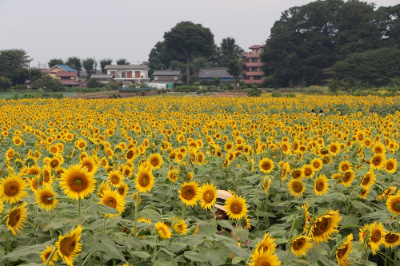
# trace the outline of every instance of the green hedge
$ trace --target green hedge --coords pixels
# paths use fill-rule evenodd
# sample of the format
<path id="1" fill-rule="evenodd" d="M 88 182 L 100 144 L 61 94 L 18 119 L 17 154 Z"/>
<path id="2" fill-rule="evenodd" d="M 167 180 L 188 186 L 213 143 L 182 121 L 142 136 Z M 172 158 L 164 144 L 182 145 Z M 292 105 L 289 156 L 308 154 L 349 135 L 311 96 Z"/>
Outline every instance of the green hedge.
<path id="1" fill-rule="evenodd" d="M 119 92 L 122 93 L 131 92 L 135 92 L 148 91 L 155 90 L 158 88 L 153 88 L 150 87 L 146 88 L 119 88 Z"/>
<path id="2" fill-rule="evenodd" d="M 86 88 L 70 87 L 65 87 L 65 91 L 70 92 L 98 92 L 110 90 L 110 88 L 106 86 L 105 87 L 99 88 Z"/>
<path id="3" fill-rule="evenodd" d="M 176 92 L 197 92 L 199 90 L 199 86 L 191 86 L 187 85 L 183 85 L 181 86 L 177 86 L 175 89 Z"/>

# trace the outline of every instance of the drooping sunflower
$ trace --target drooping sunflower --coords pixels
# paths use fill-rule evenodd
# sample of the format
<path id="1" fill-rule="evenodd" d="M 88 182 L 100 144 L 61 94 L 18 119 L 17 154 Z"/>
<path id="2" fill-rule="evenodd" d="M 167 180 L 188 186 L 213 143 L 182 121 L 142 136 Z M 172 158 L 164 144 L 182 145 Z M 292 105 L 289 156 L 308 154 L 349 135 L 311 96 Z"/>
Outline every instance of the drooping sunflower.
<path id="1" fill-rule="evenodd" d="M 385 200 L 395 192 L 397 188 L 396 186 L 392 187 L 389 187 L 385 189 L 382 193 L 377 196 L 377 200 L 380 201 L 381 201 Z"/>
<path id="2" fill-rule="evenodd" d="M 99 187 L 97 191 L 97 196 L 100 198 L 104 197 L 102 195 L 105 190 L 110 190 L 111 188 L 108 182 L 103 180 Z"/>
<path id="3" fill-rule="evenodd" d="M 39 206 L 42 209 L 46 209 L 46 211 L 49 211 L 55 208 L 57 205 L 58 200 L 56 198 L 55 200 L 56 194 L 53 190 L 52 186 L 49 184 L 45 183 L 43 186 L 35 191 L 36 201 L 36 202 Z"/>
<path id="4" fill-rule="evenodd" d="M 370 191 L 369 189 L 362 189 L 359 194 L 359 197 L 363 199 L 366 199 Z"/>
<path id="5" fill-rule="evenodd" d="M 270 178 L 266 178 L 268 177 L 264 178 L 263 183 L 264 192 L 267 193 L 268 193 L 270 186 L 270 185 L 272 181 L 272 179 Z"/>
<path id="6" fill-rule="evenodd" d="M 378 154 L 374 156 L 371 159 L 371 168 L 378 169 L 382 169 L 385 165 L 385 159 L 384 155 L 380 154 Z"/>
<path id="7" fill-rule="evenodd" d="M 387 232 L 384 238 L 384 244 L 386 248 L 393 248 L 400 245 L 400 233 L 391 232 Z"/>
<path id="8" fill-rule="evenodd" d="M 265 234 L 264 235 L 263 240 L 256 245 L 255 250 L 261 252 L 261 251 L 270 253 L 274 253 L 276 249 L 276 246 L 275 239 L 267 233 Z"/>
<path id="9" fill-rule="evenodd" d="M 338 210 L 336 211 L 331 210 L 324 215 L 323 215 L 317 218 L 316 219 L 311 226 L 311 229 L 309 233 L 309 237 L 313 238 L 313 239 L 315 243 L 326 242 L 330 239 L 332 234 L 338 232 L 337 228 L 342 218 L 341 217 Z"/>
<path id="10" fill-rule="evenodd" d="M 167 177 L 170 181 L 175 182 L 178 180 L 179 176 L 178 173 L 179 175 L 179 170 L 177 169 L 172 169 L 168 172 Z"/>
<path id="11" fill-rule="evenodd" d="M 70 233 L 65 235 L 64 236 L 60 235 L 58 240 L 55 245 L 56 245 L 58 254 L 68 266 L 73 266 L 73 261 L 77 255 L 77 253 L 81 251 L 81 245 L 82 245 L 79 241 L 81 237 L 82 227 L 80 224 L 76 229 L 72 229 Z"/>
<path id="12" fill-rule="evenodd" d="M 312 220 L 310 214 L 309 210 L 308 210 L 310 206 L 308 205 L 310 204 L 306 203 L 302 205 L 302 209 L 304 210 L 304 219 L 305 217 L 304 221 L 303 232 L 304 233 L 307 231 L 309 224 L 311 221 Z"/>
<path id="13" fill-rule="evenodd" d="M 373 171 L 373 169 L 371 169 L 365 174 L 362 180 L 360 185 L 363 189 L 368 190 L 372 187 L 376 180 L 376 177 Z"/>
<path id="14" fill-rule="evenodd" d="M 211 209 L 211 207 L 213 207 L 216 201 L 217 197 L 216 188 L 212 183 L 210 184 L 206 183 L 208 184 L 203 184 L 201 188 L 200 189 L 200 204 L 203 209 Z"/>
<path id="15" fill-rule="evenodd" d="M 118 193 L 123 197 L 125 197 L 128 193 L 129 188 L 127 184 L 124 183 L 120 185 L 117 189 Z"/>
<path id="16" fill-rule="evenodd" d="M 292 179 L 296 179 L 300 180 L 300 179 L 304 178 L 304 169 L 302 168 L 298 168 L 300 169 L 295 169 L 291 171 L 291 173 Z"/>
<path id="17" fill-rule="evenodd" d="M 365 243 L 363 242 L 365 241 L 367 236 L 368 236 L 370 229 L 370 224 L 366 224 L 361 228 L 359 230 L 359 240 L 361 243 Z"/>
<path id="18" fill-rule="evenodd" d="M 269 266 L 277 266 L 281 265 L 281 263 L 277 255 L 273 253 L 255 250 L 252 254 L 251 256 L 251 260 L 249 264 L 249 266 L 260 266 L 264 265 Z"/>
<path id="19" fill-rule="evenodd" d="M 134 181 L 135 181 L 136 188 L 139 192 L 143 193 L 151 190 L 154 184 L 155 180 L 154 176 L 153 176 L 151 167 L 148 165 L 143 163 L 139 166 L 139 170 Z"/>
<path id="20" fill-rule="evenodd" d="M 317 196 L 321 196 L 327 193 L 329 188 L 328 180 L 325 175 L 319 175 L 317 179 L 315 179 L 314 186 L 314 192 Z"/>
<path id="21" fill-rule="evenodd" d="M 161 222 L 157 222 L 155 225 L 155 227 L 159 236 L 164 239 L 168 239 L 171 238 L 171 232 L 167 226 L 163 223 Z"/>
<path id="22" fill-rule="evenodd" d="M 125 205 L 126 203 L 124 197 L 119 194 L 117 190 L 105 190 L 102 195 L 103 195 L 101 199 L 100 204 L 103 204 L 109 207 L 116 209 L 119 213 L 117 214 L 106 214 L 106 217 L 108 217 L 112 218 L 116 216 L 119 216 L 125 209 Z"/>
<path id="23" fill-rule="evenodd" d="M 27 213 L 27 209 L 25 208 L 27 204 L 25 201 L 22 205 L 15 207 L 10 211 L 8 212 L 7 217 L 8 217 L 6 223 L 7 227 L 11 230 L 13 235 L 19 234 L 19 230 L 24 228 L 23 224 L 26 220 L 28 216 Z"/>
<path id="24" fill-rule="evenodd" d="M 344 172 L 345 172 L 349 170 L 351 170 L 351 163 L 347 161 L 342 161 L 339 166 L 339 171 L 343 173 Z"/>
<path id="25" fill-rule="evenodd" d="M 308 237 L 304 236 L 298 236 L 291 241 L 291 251 L 299 258 L 307 254 L 308 250 L 312 248 L 313 244 L 312 243 L 312 239 Z"/>
<path id="26" fill-rule="evenodd" d="M 375 222 L 371 224 L 369 228 L 370 232 L 369 239 L 369 244 L 373 254 L 375 255 L 379 249 L 380 245 L 384 244 L 384 242 L 386 231 L 382 223 L 379 223 Z"/>
<path id="27" fill-rule="evenodd" d="M 389 197 L 388 198 L 386 204 L 388 210 L 392 213 L 398 215 L 400 215 L 400 194 L 396 194 L 398 195 L 393 195 Z"/>
<path id="28" fill-rule="evenodd" d="M 180 219 L 180 220 L 174 223 L 173 226 L 173 230 L 177 233 L 181 235 L 186 235 L 187 233 L 187 228 L 188 226 L 184 220 Z"/>
<path id="29" fill-rule="evenodd" d="M 345 172 L 342 177 L 341 181 L 339 183 L 343 184 L 346 187 L 350 187 L 352 182 L 354 181 L 355 177 L 355 172 L 353 170 L 349 170 Z"/>
<path id="30" fill-rule="evenodd" d="M 89 173 L 85 168 L 81 168 L 79 164 L 71 166 L 61 175 L 60 184 L 61 189 L 63 189 L 63 193 L 67 195 L 68 198 L 77 200 L 79 199 L 83 199 L 95 190 L 96 181 L 93 175 L 93 173 Z"/>
<path id="31" fill-rule="evenodd" d="M 273 170 L 274 166 L 274 162 L 271 159 L 267 158 L 262 158 L 264 159 L 260 160 L 259 165 L 260 171 L 264 173 L 269 173 Z"/>
<path id="32" fill-rule="evenodd" d="M 305 165 L 303 166 L 304 174 L 305 178 L 309 179 L 312 178 L 315 172 L 314 168 L 311 164 L 309 165 Z"/>
<path id="33" fill-rule="evenodd" d="M 6 153 L 6 157 L 5 155 L 6 160 L 10 160 L 14 157 L 15 153 L 15 150 L 11 148 L 7 150 Z"/>
<path id="34" fill-rule="evenodd" d="M 55 247 L 53 246 L 46 246 L 46 249 L 42 252 L 40 256 L 43 262 L 43 264 L 44 266 L 49 259 L 51 260 L 50 261 L 48 265 L 50 265 L 54 266 L 54 262 L 58 260 L 58 256 L 57 252 L 54 252 L 52 257 L 51 258 L 50 257 L 51 253 L 54 251 Z"/>
<path id="35" fill-rule="evenodd" d="M 89 173 L 94 173 L 94 175 L 97 171 L 98 166 L 92 157 L 85 157 L 81 162 L 81 168 L 86 168 Z"/>
<path id="36" fill-rule="evenodd" d="M 283 164 L 281 174 L 281 180 L 284 181 L 286 180 L 287 176 L 287 175 L 290 171 L 290 164 L 287 162 Z"/>
<path id="37" fill-rule="evenodd" d="M 28 196 L 28 194 L 25 190 L 28 185 L 21 177 L 13 175 L 9 175 L 8 177 L 4 178 L 1 179 L 0 184 L 0 197 L 3 201 L 8 202 L 12 204 L 18 202 L 23 198 L 27 196 Z"/>
<path id="38" fill-rule="evenodd" d="M 198 186 L 197 182 L 193 181 L 189 182 L 183 182 L 185 183 L 181 185 L 181 189 L 179 192 L 179 197 L 183 203 L 184 203 L 189 206 L 193 206 L 196 205 L 200 195 Z"/>
<path id="39" fill-rule="evenodd" d="M 384 167 L 387 172 L 392 174 L 396 172 L 397 168 L 397 160 L 393 158 L 389 158 L 391 159 L 386 160 L 385 165 L 385 167 Z"/>
<path id="40" fill-rule="evenodd" d="M 347 266 L 349 261 L 349 256 L 352 251 L 352 245 L 353 235 L 351 234 L 349 234 L 346 239 L 343 243 L 337 250 L 335 254 L 338 262 L 338 265 L 343 266 Z"/>
<path id="41" fill-rule="evenodd" d="M 163 160 L 160 154 L 156 153 L 157 154 L 151 154 L 148 159 L 148 162 L 152 165 L 153 169 L 157 169 L 161 168 L 163 161 Z"/>
<path id="42" fill-rule="evenodd" d="M 305 191 L 305 187 L 303 182 L 299 179 L 291 179 L 288 183 L 288 187 L 289 191 L 292 196 L 296 196 L 300 197 L 303 193 Z"/>
<path id="43" fill-rule="evenodd" d="M 316 158 L 312 160 L 311 163 L 313 166 L 315 170 L 316 171 L 320 171 L 322 169 L 323 165 L 323 161 L 321 159 L 317 158 Z"/>
<path id="44" fill-rule="evenodd" d="M 226 212 L 231 219 L 235 219 L 238 220 L 243 218 L 247 213 L 248 212 L 245 200 L 241 197 L 236 195 L 233 195 L 226 200 L 224 207 L 226 210 Z"/>

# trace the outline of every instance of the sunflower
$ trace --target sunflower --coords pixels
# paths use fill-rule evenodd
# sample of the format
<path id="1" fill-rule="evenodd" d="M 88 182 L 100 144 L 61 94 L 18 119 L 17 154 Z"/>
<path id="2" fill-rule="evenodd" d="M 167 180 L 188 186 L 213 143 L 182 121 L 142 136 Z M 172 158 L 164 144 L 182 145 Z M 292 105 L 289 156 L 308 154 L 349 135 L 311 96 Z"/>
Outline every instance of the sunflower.
<path id="1" fill-rule="evenodd" d="M 377 196 L 377 200 L 380 201 L 385 200 L 395 192 L 397 188 L 395 185 L 394 187 L 390 187 L 385 189 L 381 194 Z M 1 196 L 1 192 L 0 194 Z"/>
<path id="2" fill-rule="evenodd" d="M 271 178 L 266 178 L 268 177 L 264 178 L 263 183 L 264 192 L 267 193 L 268 193 L 269 187 L 270 189 L 270 185 L 272 181 L 272 180 Z M 268 179 L 268 181 L 266 180 Z"/>
<path id="3" fill-rule="evenodd" d="M 251 257 L 251 261 L 249 264 L 249 266 L 265 266 L 263 265 L 270 266 L 279 266 L 281 263 L 277 255 L 273 253 L 255 250 L 252 254 Z"/>
<path id="4" fill-rule="evenodd" d="M 177 233 L 181 235 L 186 235 L 187 233 L 187 227 L 188 227 L 185 221 L 181 219 L 180 220 L 174 223 L 173 226 L 173 230 Z"/>
<path id="5" fill-rule="evenodd" d="M 299 236 L 297 237 L 291 241 L 291 251 L 299 258 L 307 254 L 308 251 L 311 247 L 312 249 L 313 244 L 311 243 L 312 239 L 305 236 Z"/>
<path id="6" fill-rule="evenodd" d="M 305 176 L 304 173 L 304 169 L 302 168 L 298 168 L 300 169 L 295 169 L 291 171 L 292 180 L 293 179 L 300 179 L 304 177 Z"/>
<path id="7" fill-rule="evenodd" d="M 311 165 L 305 165 L 303 166 L 304 174 L 304 175 L 307 179 L 312 178 L 315 172 L 314 167 Z"/>
<path id="8" fill-rule="evenodd" d="M 328 148 L 329 152 L 334 155 L 337 155 L 340 151 L 340 144 L 336 142 L 334 142 L 330 144 Z"/>
<path id="9" fill-rule="evenodd" d="M 313 239 L 315 243 L 326 242 L 330 239 L 332 234 L 335 233 L 340 232 L 336 229 L 338 225 L 342 218 L 340 217 L 338 209 L 337 211 L 335 211 L 331 210 L 324 215 L 323 215 L 315 219 L 315 220 L 311 226 L 311 229 L 309 233 L 309 237 L 313 238 Z"/>
<path id="10" fill-rule="evenodd" d="M 226 212 L 231 219 L 235 219 L 238 220 L 243 218 L 247 213 L 248 212 L 245 200 L 241 197 L 236 195 L 233 195 L 226 200 L 224 207 L 226 211 Z"/>
<path id="11" fill-rule="evenodd" d="M 50 184 L 54 183 L 53 182 L 53 175 L 51 174 L 51 170 L 52 170 L 48 165 L 44 165 L 42 172 L 43 172 L 43 182 Z"/>
<path id="12" fill-rule="evenodd" d="M 365 174 L 362 180 L 360 185 L 363 189 L 368 190 L 372 187 L 376 180 L 376 178 L 375 174 L 374 174 L 372 169 Z"/>
<path id="13" fill-rule="evenodd" d="M 370 191 L 369 189 L 362 189 L 359 194 L 359 197 L 363 199 L 366 199 Z"/>
<path id="14" fill-rule="evenodd" d="M 351 163 L 347 161 L 342 161 L 339 166 L 339 171 L 343 173 L 344 172 L 345 172 L 349 170 L 351 170 Z"/>
<path id="15" fill-rule="evenodd" d="M 60 185 L 61 189 L 63 189 L 63 193 L 67 195 L 68 198 L 77 200 L 79 199 L 83 199 L 93 192 L 95 188 L 96 181 L 93 175 L 93 173 L 89 173 L 85 168 L 81 168 L 79 164 L 77 164 L 69 167 L 61 176 Z"/>
<path id="16" fill-rule="evenodd" d="M 368 236 L 370 229 L 370 224 L 366 224 L 361 228 L 359 230 L 359 241 L 362 243 L 364 243 L 365 238 Z"/>
<path id="17" fill-rule="evenodd" d="M 169 171 L 167 175 L 167 177 L 170 181 L 175 182 L 178 180 L 179 176 L 178 177 L 179 171 L 178 169 L 173 169 Z"/>
<path id="18" fill-rule="evenodd" d="M 155 227 L 159 236 L 164 239 L 168 239 L 171 238 L 171 232 L 167 226 L 163 223 L 161 222 L 157 222 L 155 225 Z"/>
<path id="19" fill-rule="evenodd" d="M 311 222 L 311 218 L 309 210 L 308 210 L 310 206 L 308 205 L 310 204 L 306 203 L 302 205 L 302 209 L 304 210 L 304 217 L 305 219 L 303 228 L 303 232 L 304 234 L 307 230 L 310 222 Z"/>
<path id="20" fill-rule="evenodd" d="M 81 168 L 86 168 L 89 173 L 94 173 L 94 175 L 97 171 L 98 166 L 92 157 L 85 157 L 81 162 Z"/>
<path id="21" fill-rule="evenodd" d="M 27 204 L 25 201 L 21 206 L 14 207 L 11 211 L 8 212 L 7 217 L 8 217 L 6 223 L 7 227 L 11 230 L 13 235 L 15 235 L 19 233 L 19 229 L 23 229 L 24 227 L 23 223 L 25 222 L 28 216 L 27 213 L 27 209 L 25 208 Z"/>
<path id="22" fill-rule="evenodd" d="M 386 149 L 384 144 L 379 142 L 375 144 L 373 148 L 373 152 L 377 155 L 379 154 L 383 154 L 383 156 L 386 152 Z"/>
<path id="23" fill-rule="evenodd" d="M 123 176 L 120 171 L 116 170 L 115 170 L 108 173 L 108 178 L 112 185 L 116 187 L 120 186 L 123 182 Z"/>
<path id="24" fill-rule="evenodd" d="M 327 193 L 329 188 L 328 180 L 325 175 L 319 175 L 317 179 L 315 179 L 314 188 L 314 192 L 317 196 L 321 196 Z"/>
<path id="25" fill-rule="evenodd" d="M 28 196 L 28 194 L 25 190 L 28 185 L 21 177 L 13 175 L 9 175 L 8 177 L 4 178 L 1 179 L 0 184 L 0 197 L 4 202 L 15 203 L 19 202 L 24 197 Z"/>
<path id="26" fill-rule="evenodd" d="M 380 154 L 376 154 L 378 155 L 373 156 L 371 160 L 371 168 L 380 169 L 384 167 L 385 165 L 385 159 L 384 155 Z"/>
<path id="27" fill-rule="evenodd" d="M 206 183 L 208 184 L 203 184 L 201 188 L 200 189 L 200 204 L 203 209 L 211 209 L 211 207 L 213 207 L 216 201 L 217 196 L 216 191 L 216 187 L 212 184 L 210 184 Z"/>
<path id="28" fill-rule="evenodd" d="M 101 202 L 100 200 L 99 204 L 103 204 L 109 207 L 116 209 L 119 213 L 117 214 L 106 214 L 106 217 L 108 217 L 112 218 L 116 216 L 119 216 L 125 209 L 125 205 L 126 203 L 124 197 L 119 194 L 117 190 L 105 190 L 102 195 Z"/>
<path id="29" fill-rule="evenodd" d="M 56 157 L 52 158 L 50 161 L 49 159 L 48 165 L 51 169 L 56 170 L 61 166 L 62 162 L 62 161 L 59 157 Z"/>
<path id="30" fill-rule="evenodd" d="M 151 154 L 148 159 L 148 162 L 152 165 L 153 169 L 157 169 L 161 168 L 161 166 L 163 162 L 163 160 L 161 156 L 159 156 L 161 155 L 157 153 L 155 154 Z"/>
<path id="31" fill-rule="evenodd" d="M 373 254 L 374 256 L 379 250 L 379 246 L 382 244 L 384 244 L 384 242 L 386 231 L 384 227 L 381 223 L 374 222 L 374 223 L 370 225 L 369 229 L 370 231 L 369 240 L 369 244 Z"/>
<path id="32" fill-rule="evenodd" d="M 384 239 L 384 244 L 386 248 L 393 248 L 399 245 L 400 245 L 400 233 L 391 232 L 387 232 Z"/>
<path id="33" fill-rule="evenodd" d="M 305 191 L 305 187 L 302 181 L 300 180 L 295 179 L 291 179 L 288 183 L 288 187 L 289 191 L 292 196 L 298 196 L 298 197 L 302 196 L 303 192 Z"/>
<path id="34" fill-rule="evenodd" d="M 193 206 L 196 205 L 200 195 L 199 190 L 197 183 L 198 182 L 192 181 L 190 182 L 185 182 L 185 183 L 181 185 L 181 189 L 179 192 L 179 197 L 183 203 L 184 203 L 189 206 Z"/>
<path id="35" fill-rule="evenodd" d="M 103 180 L 99 187 L 97 191 L 97 196 L 100 198 L 102 198 L 102 195 L 105 190 L 109 190 L 111 189 L 109 184 L 108 182 Z"/>
<path id="36" fill-rule="evenodd" d="M 55 247 L 53 246 L 46 246 L 46 249 L 42 252 L 40 256 L 43 262 L 43 265 L 45 265 L 47 261 L 48 261 L 51 254 L 54 251 Z M 54 262 L 58 260 L 58 253 L 57 255 L 56 251 L 50 259 L 50 261 L 48 265 L 50 265 L 54 266 Z"/>
<path id="37" fill-rule="evenodd" d="M 120 185 L 117 189 L 118 193 L 123 197 L 125 197 L 127 194 L 129 189 L 127 184 L 124 183 Z"/>
<path id="38" fill-rule="evenodd" d="M 287 175 L 290 171 L 290 164 L 287 162 L 283 164 L 281 174 L 281 180 L 284 181 L 286 180 Z"/>
<path id="39" fill-rule="evenodd" d="M 143 163 L 139 166 L 139 170 L 134 181 L 135 181 L 136 189 L 140 192 L 142 193 L 147 192 L 151 190 L 153 186 L 155 181 L 154 177 L 152 173 L 152 170 L 149 165 Z"/>
<path id="40" fill-rule="evenodd" d="M 396 194 L 398 195 L 393 195 L 389 197 L 388 198 L 386 204 L 387 208 L 391 213 L 395 214 L 400 215 L 400 194 Z"/>
<path id="41" fill-rule="evenodd" d="M 41 188 L 35 191 L 36 201 L 40 208 L 45 209 L 47 210 L 45 211 L 49 211 L 53 209 L 57 206 L 57 199 L 55 199 L 56 195 L 56 194 L 53 190 L 52 186 L 46 183 Z"/>
<path id="42" fill-rule="evenodd" d="M 8 149 L 6 152 L 6 157 L 5 155 L 6 160 L 10 160 L 14 157 L 15 153 L 15 150 L 11 148 L 12 149 Z"/>
<path id="43" fill-rule="evenodd" d="M 260 160 L 259 165 L 260 171 L 264 173 L 269 173 L 273 170 L 274 166 L 274 162 L 272 160 L 268 158 L 263 158 L 265 159 Z"/>
<path id="44" fill-rule="evenodd" d="M 342 177 L 341 181 L 338 182 L 341 183 L 346 187 L 350 187 L 352 182 L 354 181 L 355 177 L 355 173 L 353 170 L 349 170 L 345 172 Z"/>
<path id="45" fill-rule="evenodd" d="M 315 170 L 316 171 L 320 171 L 322 169 L 323 165 L 323 161 L 321 159 L 317 158 L 316 158 L 312 160 L 311 163 L 313 166 Z"/>
<path id="46" fill-rule="evenodd" d="M 352 251 L 352 245 L 353 235 L 351 234 L 349 234 L 346 239 L 341 246 L 337 249 L 336 253 L 336 257 L 339 265 L 342 266 L 347 266 L 348 264 L 349 259 L 349 255 Z"/>
<path id="47" fill-rule="evenodd" d="M 82 244 L 78 243 L 81 237 L 82 227 L 80 224 L 76 229 L 72 229 L 70 233 L 65 235 L 64 236 L 60 235 L 58 240 L 55 244 L 58 250 L 58 254 L 68 266 L 73 266 L 73 261 L 77 255 L 77 253 L 81 251 L 81 245 Z"/>
<path id="48" fill-rule="evenodd" d="M 393 158 L 389 158 L 391 159 L 386 160 L 385 165 L 385 167 L 384 167 L 387 172 L 392 174 L 396 172 L 397 168 L 397 160 Z"/>
<path id="49" fill-rule="evenodd" d="M 262 252 L 274 253 L 276 249 L 276 246 L 275 239 L 267 233 L 266 233 L 263 238 L 263 240 L 256 245 L 255 250 L 259 252 L 264 251 Z"/>

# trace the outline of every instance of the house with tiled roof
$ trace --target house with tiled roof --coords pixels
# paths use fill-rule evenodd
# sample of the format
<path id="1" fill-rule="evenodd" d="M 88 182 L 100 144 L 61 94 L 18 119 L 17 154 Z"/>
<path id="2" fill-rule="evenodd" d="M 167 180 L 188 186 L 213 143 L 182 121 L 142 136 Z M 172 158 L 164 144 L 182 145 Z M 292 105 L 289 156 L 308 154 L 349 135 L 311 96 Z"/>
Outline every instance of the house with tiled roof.
<path id="1" fill-rule="evenodd" d="M 104 69 L 105 69 L 108 75 L 113 75 L 115 81 L 121 84 L 125 87 L 135 83 L 139 84 L 142 83 L 148 83 L 150 80 L 149 75 L 148 77 L 149 68 L 147 65 L 135 64 L 130 64 L 128 65 L 106 65 Z"/>
<path id="2" fill-rule="evenodd" d="M 152 76 L 153 80 L 149 83 L 163 84 L 165 84 L 169 87 L 167 88 L 173 88 L 180 79 L 181 73 L 179 70 L 154 70 L 153 74 L 152 72 Z"/>
<path id="3" fill-rule="evenodd" d="M 207 67 L 203 68 L 200 68 L 199 73 L 199 80 L 200 82 L 205 80 L 209 81 L 213 81 L 215 77 L 216 78 L 220 78 L 220 82 L 232 82 L 234 81 L 234 77 L 228 73 L 228 68 L 226 67 Z"/>
<path id="4" fill-rule="evenodd" d="M 47 71 L 50 76 L 59 80 L 64 86 L 69 87 L 79 87 L 82 83 L 79 79 L 78 75 L 78 71 L 66 65 L 57 64 L 52 67 Z"/>

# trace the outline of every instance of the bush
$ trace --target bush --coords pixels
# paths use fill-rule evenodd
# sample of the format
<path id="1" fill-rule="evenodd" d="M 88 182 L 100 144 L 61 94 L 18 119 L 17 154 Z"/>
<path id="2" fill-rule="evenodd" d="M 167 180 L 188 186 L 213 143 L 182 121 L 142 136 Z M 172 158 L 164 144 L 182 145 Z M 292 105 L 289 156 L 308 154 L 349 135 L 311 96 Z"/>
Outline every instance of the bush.
<path id="1" fill-rule="evenodd" d="M 180 86 L 177 86 L 175 89 L 176 92 L 197 92 L 198 89 L 199 91 L 199 87 L 197 86 L 193 86 L 184 85 Z"/>
<path id="2" fill-rule="evenodd" d="M 296 94 L 290 93 L 284 93 L 284 94 L 280 92 L 273 92 L 271 95 L 271 97 L 296 97 Z"/>
<path id="3" fill-rule="evenodd" d="M 254 88 L 248 90 L 247 92 L 249 97 L 257 97 L 261 96 L 262 92 L 261 90 L 256 87 L 252 87 Z"/>
<path id="4" fill-rule="evenodd" d="M 12 83 L 9 79 L 4 77 L 0 77 L 0 90 L 4 91 L 11 87 Z"/>
<path id="5" fill-rule="evenodd" d="M 137 90 L 137 87 L 142 88 L 144 88 L 148 86 L 145 84 L 135 84 L 137 83 L 129 85 L 128 89 L 129 88 L 136 88 Z"/>
<path id="6" fill-rule="evenodd" d="M 41 92 L 27 92 L 23 94 L 17 94 L 19 93 L 15 92 L 12 98 L 13 99 L 17 100 L 18 99 L 48 99 L 50 98 L 61 99 L 63 98 L 63 94 L 61 92 L 57 93 L 43 91 Z"/>
<path id="7" fill-rule="evenodd" d="M 18 84 L 16 85 L 11 87 L 10 86 L 8 90 L 13 91 L 23 91 L 28 89 L 26 85 L 22 84 Z"/>
<path id="8" fill-rule="evenodd" d="M 107 84 L 107 87 L 111 88 L 109 89 L 112 90 L 118 90 L 119 86 L 119 84 L 117 82 L 111 81 Z"/>
<path id="9" fill-rule="evenodd" d="M 329 88 L 327 87 L 311 86 L 307 88 L 303 88 L 305 89 L 303 90 L 305 93 L 312 94 L 316 93 L 319 94 L 326 94 L 324 93 L 328 92 Z"/>
<path id="10" fill-rule="evenodd" d="M 65 90 L 69 92 L 84 92 L 82 93 L 91 92 L 95 92 L 106 91 L 110 89 L 109 87 L 105 86 L 101 88 L 87 88 L 71 87 L 66 87 Z"/>
<path id="11" fill-rule="evenodd" d="M 203 85 L 199 82 L 197 81 L 193 83 L 193 86 L 199 86 Z"/>
<path id="12" fill-rule="evenodd" d="M 32 88 L 35 89 L 43 89 L 44 91 L 53 92 L 57 92 L 64 91 L 65 89 L 63 84 L 58 80 L 50 76 L 46 75 L 41 78 L 37 80 L 32 84 Z"/>
<path id="13" fill-rule="evenodd" d="M 101 88 L 105 86 L 105 84 L 101 83 L 101 82 L 94 78 L 89 78 L 86 82 L 87 89 L 88 88 Z"/>

